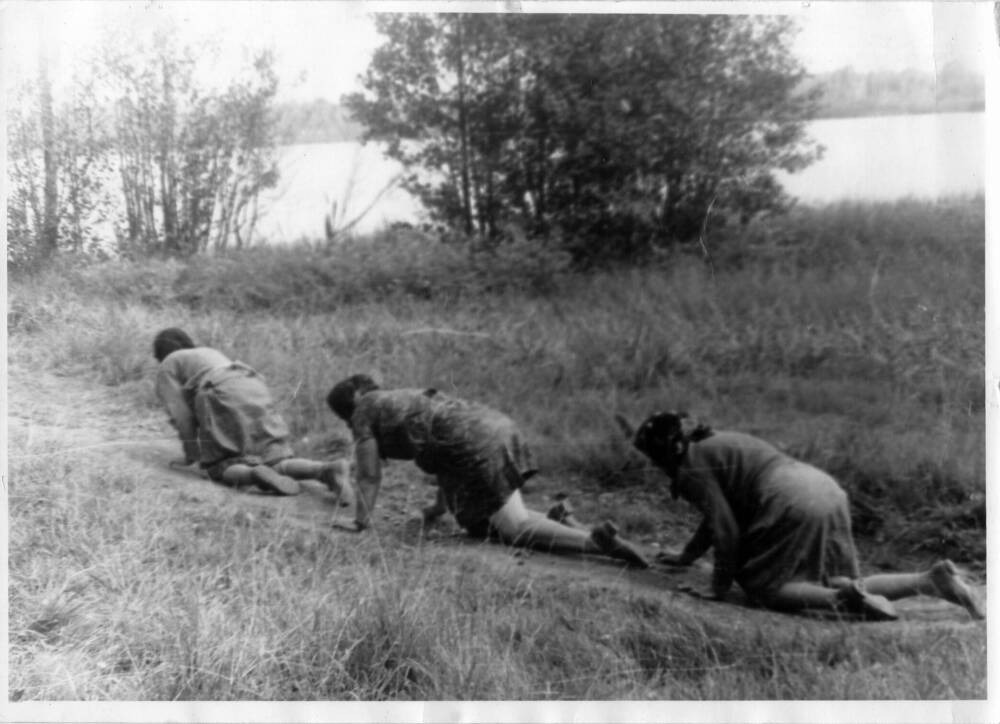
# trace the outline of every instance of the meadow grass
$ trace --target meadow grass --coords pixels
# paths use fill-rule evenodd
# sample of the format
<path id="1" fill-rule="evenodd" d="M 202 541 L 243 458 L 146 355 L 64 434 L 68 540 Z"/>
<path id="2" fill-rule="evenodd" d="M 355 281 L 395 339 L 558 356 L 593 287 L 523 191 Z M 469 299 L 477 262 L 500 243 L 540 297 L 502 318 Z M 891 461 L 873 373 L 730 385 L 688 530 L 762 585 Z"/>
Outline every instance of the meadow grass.
<path id="1" fill-rule="evenodd" d="M 331 384 L 352 372 L 371 372 L 386 386 L 429 386 L 505 409 L 527 430 L 550 483 L 594 498 L 605 489 L 647 493 L 663 484 L 618 434 L 611 416 L 621 412 L 635 421 L 660 408 L 684 408 L 719 427 L 754 432 L 836 475 L 850 493 L 862 557 L 869 570 L 947 555 L 980 571 L 985 562 L 983 198 L 938 203 L 850 204 L 807 210 L 704 239 L 708 255 L 669 253 L 644 266 L 570 274 L 555 254 L 504 251 L 491 278 L 489 259 L 404 232 L 364 245 L 267 248 L 221 259 L 59 266 L 10 282 L 8 358 L 23 371 L 35 368 L 88 377 L 135 401 L 137 414 L 160 414 L 152 390 L 151 336 L 161 327 L 177 326 L 257 368 L 273 387 L 301 454 L 321 455 L 348 434 L 322 402 Z M 595 588 L 568 596 L 553 583 L 519 581 L 457 566 L 445 550 L 384 550 L 370 540 L 348 548 L 332 545 L 324 532 L 286 529 L 274 520 L 247 527 L 224 509 L 174 510 L 170 491 L 146 488 L 140 472 L 37 461 L 13 467 L 10 493 L 11 683 L 24 698 L 308 698 L 977 698 L 985 695 L 985 640 L 975 631 L 840 629 L 835 635 L 769 638 L 759 630 L 735 630 L 703 616 L 673 613 L 659 601 Z M 662 528 L 664 509 L 639 505 L 597 512 L 620 520 L 625 534 L 653 535 Z"/>
<path id="2" fill-rule="evenodd" d="M 974 625 L 951 629 L 833 624 L 816 633 L 799 619 L 734 627 L 711 613 L 675 607 L 666 595 L 522 577 L 510 572 L 483 569 L 456 550 L 382 546 L 377 538 L 336 537 L 327 530 L 287 526 L 280 515 L 249 521 L 246 514 L 222 504 L 183 505 L 175 491 L 155 485 L 150 474 L 94 456 L 68 463 L 44 457 L 14 465 L 10 495 L 10 690 L 14 700 L 220 700 L 760 699 L 979 698 L 985 693 L 985 640 Z"/>

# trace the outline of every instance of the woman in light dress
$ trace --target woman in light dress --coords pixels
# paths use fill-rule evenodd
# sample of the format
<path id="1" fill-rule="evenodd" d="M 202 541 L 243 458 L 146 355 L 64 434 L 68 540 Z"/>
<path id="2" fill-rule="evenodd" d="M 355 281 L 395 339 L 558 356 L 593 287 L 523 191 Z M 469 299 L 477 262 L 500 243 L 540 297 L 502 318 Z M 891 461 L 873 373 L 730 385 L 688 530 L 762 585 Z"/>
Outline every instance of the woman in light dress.
<path id="1" fill-rule="evenodd" d="M 200 465 L 214 481 L 236 488 L 256 487 L 278 495 L 294 495 L 300 492 L 299 479 L 316 479 L 339 495 L 348 490 L 349 464 L 345 459 L 326 463 L 296 457 L 290 445 L 288 426 L 275 410 L 272 395 L 263 378 L 251 367 L 232 360 L 214 348 L 197 346 L 183 329 L 167 328 L 156 334 L 153 346 L 154 355 L 159 363 L 156 380 L 156 392 L 180 438 L 185 458 L 175 465 Z"/>

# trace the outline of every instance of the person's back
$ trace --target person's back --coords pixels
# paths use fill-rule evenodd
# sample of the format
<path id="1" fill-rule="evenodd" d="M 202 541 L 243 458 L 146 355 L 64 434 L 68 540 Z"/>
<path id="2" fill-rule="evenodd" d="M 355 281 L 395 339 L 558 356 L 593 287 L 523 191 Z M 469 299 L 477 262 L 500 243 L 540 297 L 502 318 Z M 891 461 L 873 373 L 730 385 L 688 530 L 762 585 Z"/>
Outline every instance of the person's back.
<path id="1" fill-rule="evenodd" d="M 708 477 L 715 480 L 728 503 L 741 529 L 745 529 L 759 505 L 762 492 L 762 482 L 766 477 L 765 472 L 777 464 L 791 460 L 769 443 L 750 435 L 732 431 L 715 431 L 710 437 L 689 444 L 684 461 L 680 466 L 679 473 L 702 480 Z"/>
<path id="2" fill-rule="evenodd" d="M 435 390 L 408 389 L 374 390 L 361 396 L 350 420 L 350 425 L 356 444 L 373 437 L 377 442 L 380 456 L 387 459 L 414 460 L 431 437 L 431 429 L 435 408 L 448 398 Z"/>
<path id="3" fill-rule="evenodd" d="M 170 389 L 176 385 L 189 390 L 196 389 L 205 374 L 214 369 L 228 366 L 233 363 L 228 357 L 218 350 L 208 347 L 193 347 L 195 348 L 177 350 L 168 355 L 160 364 L 157 377 L 157 392 L 162 400 L 161 386 L 171 382 Z"/>

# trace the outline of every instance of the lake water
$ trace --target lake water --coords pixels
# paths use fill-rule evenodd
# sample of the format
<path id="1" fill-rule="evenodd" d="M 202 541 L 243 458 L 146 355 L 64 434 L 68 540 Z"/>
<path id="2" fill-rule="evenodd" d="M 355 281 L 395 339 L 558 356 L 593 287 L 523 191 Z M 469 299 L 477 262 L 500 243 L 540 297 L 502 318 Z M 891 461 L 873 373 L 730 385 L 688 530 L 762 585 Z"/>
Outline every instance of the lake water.
<path id="1" fill-rule="evenodd" d="M 949 195 L 981 192 L 984 188 L 985 160 L 985 113 L 930 114 L 814 121 L 809 127 L 809 135 L 826 148 L 823 158 L 800 173 L 781 176 L 786 189 L 805 203 L 821 203 L 846 199 L 889 200 L 910 196 L 930 199 Z"/>
<path id="2" fill-rule="evenodd" d="M 981 192 L 984 188 L 985 158 L 985 118 L 982 112 L 822 120 L 810 123 L 809 134 L 826 148 L 823 159 L 798 174 L 780 176 L 787 190 L 804 203 L 815 204 L 847 199 L 890 200 L 910 196 L 931 199 L 949 195 Z M 360 233 L 372 232 L 395 221 L 417 221 L 420 217 L 420 203 L 397 186 L 402 169 L 396 162 L 386 159 L 377 146 L 346 142 L 287 146 L 281 152 L 279 186 L 265 195 L 260 206 L 266 212 L 257 225 L 259 237 L 273 241 L 288 241 L 301 238 L 320 239 L 324 237 L 324 219 L 336 202 L 336 227 L 360 217 L 353 230 Z"/>

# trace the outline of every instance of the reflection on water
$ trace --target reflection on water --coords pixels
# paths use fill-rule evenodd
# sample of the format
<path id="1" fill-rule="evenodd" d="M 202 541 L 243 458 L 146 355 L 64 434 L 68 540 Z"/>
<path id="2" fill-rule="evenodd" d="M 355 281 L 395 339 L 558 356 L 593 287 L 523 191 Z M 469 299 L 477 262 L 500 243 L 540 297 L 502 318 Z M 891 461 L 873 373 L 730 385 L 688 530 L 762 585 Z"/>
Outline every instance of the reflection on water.
<path id="1" fill-rule="evenodd" d="M 985 128 L 983 112 L 820 120 L 810 124 L 809 134 L 826 148 L 823 159 L 797 175 L 781 175 L 787 189 L 805 203 L 821 203 L 845 199 L 889 200 L 909 196 L 932 198 L 946 195 L 981 192 L 984 188 Z M 337 227 L 361 217 L 352 230 L 365 234 L 397 221 L 415 222 L 420 218 L 420 204 L 397 185 L 402 167 L 383 156 L 377 146 L 346 142 L 285 146 L 281 155 L 279 187 L 263 196 L 261 207 L 265 212 L 257 227 L 259 237 L 272 241 L 289 241 L 301 238 L 322 239 L 324 234 L 324 219 L 336 201 Z"/>

